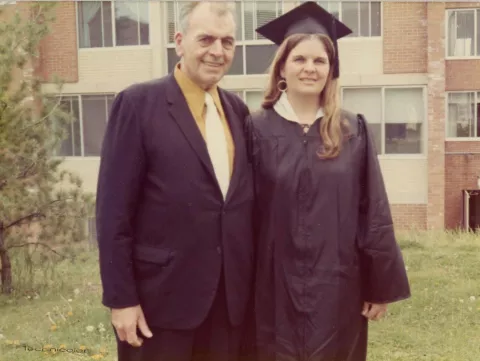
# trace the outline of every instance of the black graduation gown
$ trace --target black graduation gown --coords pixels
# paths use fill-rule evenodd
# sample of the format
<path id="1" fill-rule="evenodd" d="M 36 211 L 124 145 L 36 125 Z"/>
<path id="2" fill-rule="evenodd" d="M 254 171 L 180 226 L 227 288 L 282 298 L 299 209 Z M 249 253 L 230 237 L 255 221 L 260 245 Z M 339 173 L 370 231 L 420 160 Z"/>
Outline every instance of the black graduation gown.
<path id="1" fill-rule="evenodd" d="M 251 115 L 246 121 L 250 155 L 254 171 L 256 200 L 257 270 L 255 292 L 255 312 L 257 361 L 366 361 L 368 321 L 361 315 L 363 302 L 389 303 L 410 297 L 410 290 L 402 255 L 395 238 L 390 209 L 373 140 L 363 116 L 344 112 L 350 124 L 350 137 L 346 139 L 341 154 L 334 160 L 322 160 L 315 154 L 321 145 L 318 118 L 306 135 L 299 124 L 286 120 L 270 108 Z"/>

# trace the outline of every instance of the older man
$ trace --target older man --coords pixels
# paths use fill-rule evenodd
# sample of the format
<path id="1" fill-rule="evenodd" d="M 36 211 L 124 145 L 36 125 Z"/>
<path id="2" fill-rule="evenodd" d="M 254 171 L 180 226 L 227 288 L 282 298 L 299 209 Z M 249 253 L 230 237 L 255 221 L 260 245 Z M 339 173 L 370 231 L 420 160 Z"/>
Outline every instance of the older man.
<path id="1" fill-rule="evenodd" d="M 240 336 L 251 291 L 254 261 L 252 226 L 253 191 L 242 128 L 248 110 L 242 99 L 216 86 L 231 65 L 235 49 L 235 17 L 230 4 L 222 2 L 194 2 L 185 4 L 181 14 L 180 31 L 175 35 L 176 49 L 181 60 L 172 73 L 163 78 L 131 86 L 119 93 L 113 104 L 103 145 L 97 193 L 97 223 L 99 238 L 100 267 L 103 286 L 103 304 L 111 309 L 112 322 L 117 339 L 119 361 L 133 360 L 144 361 L 237 360 Z"/>

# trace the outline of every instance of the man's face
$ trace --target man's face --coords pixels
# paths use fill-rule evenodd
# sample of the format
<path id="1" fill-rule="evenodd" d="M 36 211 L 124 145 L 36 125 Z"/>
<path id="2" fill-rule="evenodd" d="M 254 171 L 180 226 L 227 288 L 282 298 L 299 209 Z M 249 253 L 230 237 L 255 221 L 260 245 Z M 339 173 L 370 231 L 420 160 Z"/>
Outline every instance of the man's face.
<path id="1" fill-rule="evenodd" d="M 210 4 L 205 2 L 198 5 L 193 11 L 190 16 L 189 25 L 185 33 L 176 33 L 175 38 L 177 55 L 183 58 L 182 68 L 192 80 L 202 88 L 207 89 L 218 83 L 229 69 L 233 60 L 235 49 L 235 23 L 232 13 L 227 13 L 223 15 L 219 15 L 210 9 Z"/>

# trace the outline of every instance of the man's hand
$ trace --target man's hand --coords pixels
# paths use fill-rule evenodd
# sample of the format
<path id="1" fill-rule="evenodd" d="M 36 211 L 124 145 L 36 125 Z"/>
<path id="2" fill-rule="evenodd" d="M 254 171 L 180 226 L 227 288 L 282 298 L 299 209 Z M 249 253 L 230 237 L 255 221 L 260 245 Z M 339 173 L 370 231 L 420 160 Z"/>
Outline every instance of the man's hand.
<path id="1" fill-rule="evenodd" d="M 126 341 L 131 345 L 135 347 L 139 347 L 143 344 L 143 339 L 137 336 L 137 326 L 143 335 L 149 338 L 153 336 L 147 324 L 142 310 L 140 305 L 135 306 L 121 309 L 112 309 L 111 313 L 112 323 L 116 330 L 119 338 L 122 341 Z"/>
<path id="2" fill-rule="evenodd" d="M 362 315 L 370 320 L 376 321 L 379 320 L 386 314 L 387 310 L 387 304 L 376 304 L 372 303 L 364 302 L 363 311 L 362 310 Z"/>

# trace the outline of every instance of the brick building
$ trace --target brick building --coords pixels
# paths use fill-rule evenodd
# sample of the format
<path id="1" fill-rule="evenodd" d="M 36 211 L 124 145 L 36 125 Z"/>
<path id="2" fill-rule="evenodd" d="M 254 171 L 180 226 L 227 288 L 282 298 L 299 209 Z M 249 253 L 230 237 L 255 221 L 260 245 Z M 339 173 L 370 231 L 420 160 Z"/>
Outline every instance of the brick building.
<path id="1" fill-rule="evenodd" d="M 480 2 L 414 2 L 342 1 L 338 2 L 319 2 L 353 29 L 353 34 L 339 41 L 341 72 L 340 80 L 343 105 L 347 109 L 365 114 L 375 135 L 380 160 L 397 228 L 452 228 L 460 226 L 463 217 L 462 189 L 475 189 L 480 168 Z M 66 166 L 82 175 L 87 190 L 95 191 L 101 143 L 111 103 L 116 93 L 132 83 L 148 80 L 166 75 L 177 61 L 172 43 L 178 6 L 173 0 L 135 2 L 61 2 L 58 7 L 58 19 L 51 34 L 42 44 L 41 72 L 45 78 L 44 90 L 51 93 L 54 88 L 47 82 L 53 74 L 58 74 L 67 82 L 64 88 L 63 102 L 77 115 L 79 121 L 72 126 L 71 135 L 59 152 L 66 157 Z M 238 92 L 253 110 L 258 107 L 266 80 L 266 70 L 275 48 L 270 42 L 258 36 L 253 29 L 266 21 L 296 6 L 300 1 L 236 1 L 238 11 L 238 43 L 232 68 L 222 82 L 223 87 Z"/>

